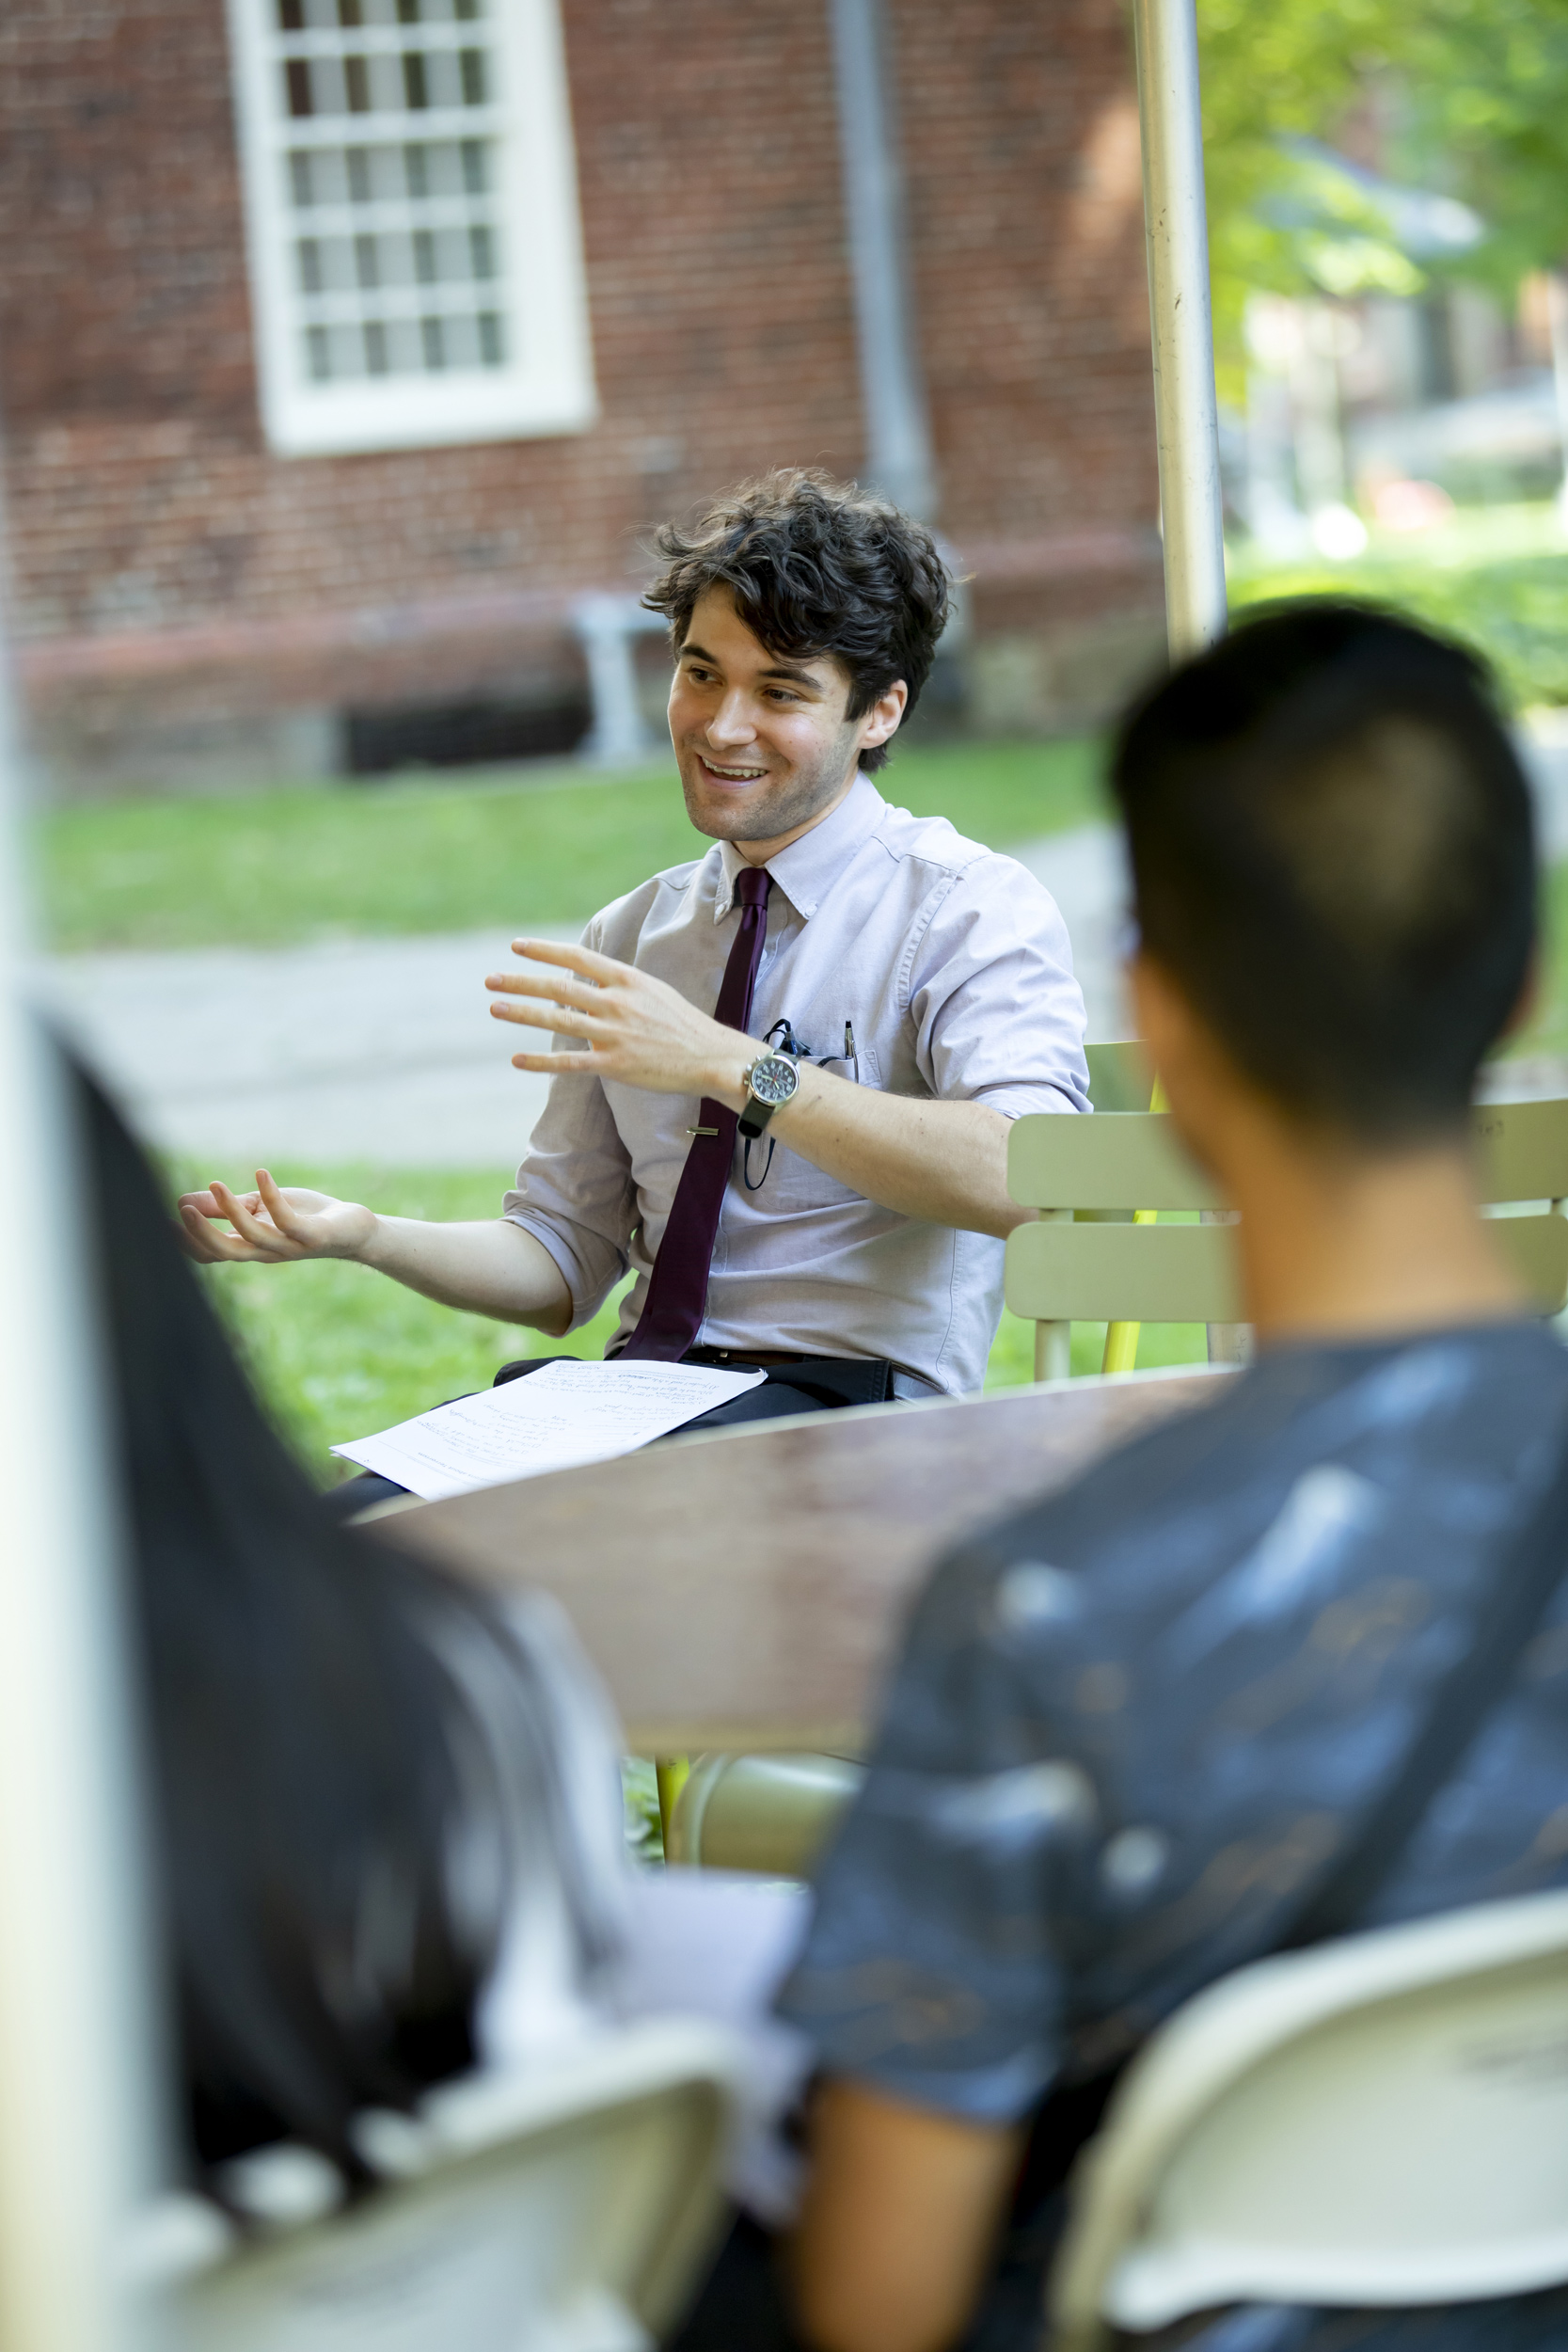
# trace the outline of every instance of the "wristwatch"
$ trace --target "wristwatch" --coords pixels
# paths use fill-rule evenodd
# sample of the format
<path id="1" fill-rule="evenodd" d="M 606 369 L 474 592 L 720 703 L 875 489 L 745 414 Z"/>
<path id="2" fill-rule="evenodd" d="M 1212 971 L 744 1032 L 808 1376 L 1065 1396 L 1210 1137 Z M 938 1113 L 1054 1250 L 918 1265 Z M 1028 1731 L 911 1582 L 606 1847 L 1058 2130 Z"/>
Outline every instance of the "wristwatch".
<path id="1" fill-rule="evenodd" d="M 760 1136 L 777 1108 L 793 1098 L 800 1085 L 798 1066 L 788 1056 L 769 1050 L 759 1056 L 744 1075 L 749 1097 L 738 1118 L 738 1133 L 749 1141 Z"/>

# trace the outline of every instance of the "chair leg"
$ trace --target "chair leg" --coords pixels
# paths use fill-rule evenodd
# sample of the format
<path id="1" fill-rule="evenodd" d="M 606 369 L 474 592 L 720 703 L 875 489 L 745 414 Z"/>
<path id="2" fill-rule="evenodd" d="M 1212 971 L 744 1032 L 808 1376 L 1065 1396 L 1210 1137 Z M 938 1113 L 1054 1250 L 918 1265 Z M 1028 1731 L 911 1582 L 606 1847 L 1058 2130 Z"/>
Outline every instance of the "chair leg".
<path id="1" fill-rule="evenodd" d="M 1035 1326 L 1034 1378 L 1038 1381 L 1069 1377 L 1070 1373 L 1071 1324 L 1065 1321 L 1040 1321 Z"/>
<path id="2" fill-rule="evenodd" d="M 1131 1372 L 1135 1369 L 1141 1325 L 1133 1320 L 1108 1323 L 1101 1367 L 1103 1374 Z M 1133 1214 L 1133 1226 L 1152 1225 L 1158 1221 L 1158 1212 L 1139 1210 Z M 1160 1107 L 1160 1094 L 1157 1087 L 1151 1109 Z"/>
<path id="3" fill-rule="evenodd" d="M 661 1834 L 668 1853 L 670 1825 L 674 1807 L 690 1770 L 690 1759 L 686 1756 L 656 1758 L 656 1774 L 659 1809 Z"/>

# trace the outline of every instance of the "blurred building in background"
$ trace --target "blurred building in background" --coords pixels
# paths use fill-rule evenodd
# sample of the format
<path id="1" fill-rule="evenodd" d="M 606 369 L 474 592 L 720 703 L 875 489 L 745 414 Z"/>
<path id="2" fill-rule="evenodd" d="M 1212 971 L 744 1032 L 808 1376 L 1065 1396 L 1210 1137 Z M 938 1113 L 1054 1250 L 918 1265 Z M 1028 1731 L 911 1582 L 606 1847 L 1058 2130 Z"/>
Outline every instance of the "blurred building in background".
<path id="1" fill-rule="evenodd" d="M 11 1 L 0 24 L 0 416 L 6 436 L 15 632 L 34 744 L 57 792 L 184 788 L 572 750 L 589 732 L 593 629 L 635 608 L 650 527 L 743 473 L 780 463 L 817 464 L 917 496 L 970 579 L 963 629 L 927 723 L 1047 731 L 1101 716 L 1160 643 L 1160 583 L 1136 110 L 1122 10 L 1107 0 L 816 0 L 790 9 L 686 0 L 230 0 Z M 646 702 L 663 695 L 655 643 L 630 641 Z"/>
<path id="2" fill-rule="evenodd" d="M 1229 512 L 1268 556 L 1353 558 L 1367 548 L 1370 527 L 1415 534 L 1448 517 L 1457 505 L 1504 504 L 1548 497 L 1561 485 L 1568 436 L 1568 323 L 1559 317 L 1562 289 L 1555 274 L 1537 270 L 1521 280 L 1513 302 L 1443 273 L 1485 242 L 1486 223 L 1452 196 L 1395 183 L 1352 155 L 1300 138 L 1288 142 L 1295 183 L 1263 208 L 1273 227 L 1289 230 L 1312 294 L 1258 291 L 1246 302 L 1247 389 L 1245 418 L 1227 418 L 1226 469 Z"/>

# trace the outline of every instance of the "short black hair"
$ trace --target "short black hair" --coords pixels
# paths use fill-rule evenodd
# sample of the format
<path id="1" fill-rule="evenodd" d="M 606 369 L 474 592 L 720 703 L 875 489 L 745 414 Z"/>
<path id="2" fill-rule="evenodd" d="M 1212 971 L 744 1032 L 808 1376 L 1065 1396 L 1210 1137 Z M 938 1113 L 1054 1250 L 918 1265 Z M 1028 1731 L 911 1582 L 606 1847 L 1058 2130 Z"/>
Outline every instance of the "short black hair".
<path id="1" fill-rule="evenodd" d="M 689 528 L 668 523 L 656 533 L 655 545 L 666 566 L 644 595 L 643 603 L 668 618 L 673 647 L 678 655 L 699 597 L 717 585 L 731 589 L 740 620 L 769 651 L 796 659 L 836 658 L 850 675 L 847 718 L 862 718 L 893 684 L 902 679 L 908 690 L 907 718 L 927 680 L 949 612 L 949 573 L 927 527 L 890 503 L 815 469 L 779 469 L 721 494 Z M 869 774 L 886 764 L 891 744 L 863 751 L 859 766 Z"/>
<path id="2" fill-rule="evenodd" d="M 1473 653 L 1379 607 L 1313 598 L 1267 608 L 1136 701 L 1118 731 L 1111 779 L 1126 826 L 1142 946 L 1166 969 L 1243 1071 L 1284 1109 L 1371 1145 L 1399 1145 L 1454 1132 L 1463 1120 L 1481 1062 L 1516 1007 L 1528 974 L 1536 935 L 1537 876 L 1531 799 L 1484 665 Z"/>

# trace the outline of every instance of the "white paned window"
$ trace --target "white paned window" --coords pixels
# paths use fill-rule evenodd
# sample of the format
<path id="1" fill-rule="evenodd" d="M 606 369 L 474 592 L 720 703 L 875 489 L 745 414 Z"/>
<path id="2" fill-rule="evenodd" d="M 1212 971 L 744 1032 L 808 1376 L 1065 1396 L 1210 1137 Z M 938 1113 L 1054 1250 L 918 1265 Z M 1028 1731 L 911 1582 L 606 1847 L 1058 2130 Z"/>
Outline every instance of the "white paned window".
<path id="1" fill-rule="evenodd" d="M 272 447 L 290 454 L 387 449 L 579 430 L 595 415 L 573 156 L 556 0 L 230 0 L 263 422 Z"/>

